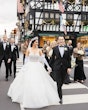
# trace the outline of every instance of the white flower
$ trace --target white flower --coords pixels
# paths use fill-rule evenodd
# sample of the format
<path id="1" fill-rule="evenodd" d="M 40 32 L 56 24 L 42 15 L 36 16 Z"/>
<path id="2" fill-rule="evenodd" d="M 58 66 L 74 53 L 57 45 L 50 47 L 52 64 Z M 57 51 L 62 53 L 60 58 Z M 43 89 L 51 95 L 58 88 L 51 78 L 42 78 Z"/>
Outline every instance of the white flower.
<path id="1" fill-rule="evenodd" d="M 65 46 L 64 50 L 67 51 L 67 48 Z"/>
<path id="2" fill-rule="evenodd" d="M 14 44 L 13 48 L 17 47 L 15 46 Z"/>
<path id="3" fill-rule="evenodd" d="M 9 45 L 9 42 L 7 42 L 7 45 Z"/>
<path id="4" fill-rule="evenodd" d="M 77 64 L 73 61 L 71 61 L 71 68 L 74 68 L 76 65 Z"/>

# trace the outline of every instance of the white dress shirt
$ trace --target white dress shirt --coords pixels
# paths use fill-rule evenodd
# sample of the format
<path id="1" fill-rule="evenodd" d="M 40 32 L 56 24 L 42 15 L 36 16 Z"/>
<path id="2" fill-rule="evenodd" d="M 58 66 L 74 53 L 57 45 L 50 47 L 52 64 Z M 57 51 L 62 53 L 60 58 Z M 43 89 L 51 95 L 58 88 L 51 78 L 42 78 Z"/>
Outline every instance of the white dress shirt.
<path id="1" fill-rule="evenodd" d="M 3 42 L 3 47 L 5 51 L 6 48 L 6 42 Z"/>
<path id="2" fill-rule="evenodd" d="M 60 54 L 62 58 L 64 54 L 64 46 L 58 46 L 59 48 Z"/>
<path id="3" fill-rule="evenodd" d="M 11 44 L 11 51 L 13 52 L 15 45 L 13 44 Z"/>

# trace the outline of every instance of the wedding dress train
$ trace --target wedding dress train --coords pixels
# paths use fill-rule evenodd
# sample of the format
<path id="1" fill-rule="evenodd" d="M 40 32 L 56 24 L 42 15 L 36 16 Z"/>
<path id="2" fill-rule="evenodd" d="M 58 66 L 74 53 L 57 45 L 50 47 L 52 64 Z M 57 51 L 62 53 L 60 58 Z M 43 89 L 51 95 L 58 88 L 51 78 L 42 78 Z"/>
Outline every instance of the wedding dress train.
<path id="1" fill-rule="evenodd" d="M 52 105 L 56 105 L 59 104 L 59 99 L 57 89 L 57 85 L 55 81 L 53 81 L 53 80 L 45 69 L 43 64 L 39 61 L 40 58 L 39 53 L 33 54 L 35 53 L 30 53 L 30 56 L 28 58 L 28 62 L 24 65 L 23 66 L 21 70 L 19 72 L 14 80 L 11 84 L 8 91 L 7 95 L 12 98 L 12 102 L 16 102 L 21 104 L 23 107 L 24 108 L 39 108 Z"/>

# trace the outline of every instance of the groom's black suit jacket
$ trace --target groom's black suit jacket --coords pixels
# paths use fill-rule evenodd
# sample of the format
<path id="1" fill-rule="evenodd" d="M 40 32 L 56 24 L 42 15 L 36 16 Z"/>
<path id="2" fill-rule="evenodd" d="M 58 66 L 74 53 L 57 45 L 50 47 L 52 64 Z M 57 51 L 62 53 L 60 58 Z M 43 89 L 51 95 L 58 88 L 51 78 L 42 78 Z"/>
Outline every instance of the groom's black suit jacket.
<path id="1" fill-rule="evenodd" d="M 67 46 L 64 46 L 64 53 L 62 58 L 59 50 L 59 47 L 57 46 L 53 48 L 53 53 L 49 63 L 52 69 L 52 71 L 51 75 L 55 81 L 59 83 L 63 83 L 63 82 L 65 78 L 66 73 L 67 75 L 67 69 L 70 68 L 71 68 L 70 58 L 70 54 L 69 49 Z"/>

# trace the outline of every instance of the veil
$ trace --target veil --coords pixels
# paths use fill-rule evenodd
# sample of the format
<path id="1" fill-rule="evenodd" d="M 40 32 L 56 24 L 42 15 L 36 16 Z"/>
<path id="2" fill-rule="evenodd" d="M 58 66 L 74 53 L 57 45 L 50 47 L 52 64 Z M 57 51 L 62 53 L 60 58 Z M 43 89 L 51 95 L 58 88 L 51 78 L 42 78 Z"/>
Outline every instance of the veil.
<path id="1" fill-rule="evenodd" d="M 34 40 L 38 40 L 38 39 L 37 35 L 36 37 L 32 38 L 29 43 L 28 48 L 31 48 L 31 45 Z"/>

